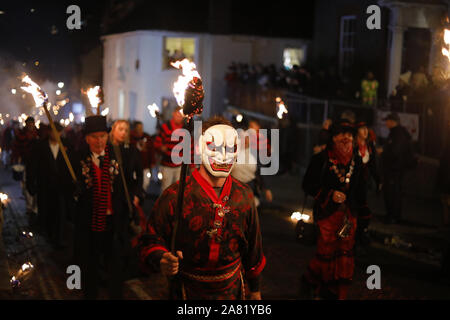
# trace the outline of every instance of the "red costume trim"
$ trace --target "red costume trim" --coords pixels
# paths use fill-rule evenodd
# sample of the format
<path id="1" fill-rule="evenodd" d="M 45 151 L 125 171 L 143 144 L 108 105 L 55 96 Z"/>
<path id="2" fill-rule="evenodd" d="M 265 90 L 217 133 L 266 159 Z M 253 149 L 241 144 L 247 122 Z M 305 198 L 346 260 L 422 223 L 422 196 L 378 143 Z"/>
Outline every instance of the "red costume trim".
<path id="1" fill-rule="evenodd" d="M 266 264 L 266 260 L 265 256 L 263 256 L 260 262 L 254 267 L 250 269 L 251 270 L 247 272 L 247 277 L 250 278 L 254 278 L 258 276 L 262 271 L 264 268 Z"/>
<path id="2" fill-rule="evenodd" d="M 223 210 L 225 203 L 224 199 L 229 199 L 232 183 L 232 179 L 230 174 L 226 179 L 219 199 L 213 188 L 206 179 L 204 179 L 198 171 L 199 170 L 192 171 L 192 175 L 196 181 L 197 181 L 213 203 L 216 204 L 214 219 L 212 222 L 213 229 L 215 222 L 220 223 L 220 227 L 218 227 L 216 235 L 212 237 L 209 243 L 210 247 L 209 260 L 207 265 L 212 268 L 216 265 L 219 257 L 219 253 L 220 245 L 217 241 L 217 239 L 220 239 L 222 233 L 222 229 L 224 214 L 220 218 L 219 211 Z"/>

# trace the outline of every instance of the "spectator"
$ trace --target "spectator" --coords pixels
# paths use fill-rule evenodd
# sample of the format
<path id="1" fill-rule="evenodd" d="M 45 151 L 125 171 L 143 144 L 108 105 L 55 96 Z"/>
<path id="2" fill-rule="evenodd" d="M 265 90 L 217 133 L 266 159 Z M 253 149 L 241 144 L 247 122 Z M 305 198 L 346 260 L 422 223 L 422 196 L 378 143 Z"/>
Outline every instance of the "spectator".
<path id="1" fill-rule="evenodd" d="M 332 120 L 330 119 L 326 119 L 323 124 L 319 134 L 318 144 L 314 146 L 313 153 L 317 154 L 321 152 L 325 149 L 330 137 L 329 136 L 329 129 L 332 124 Z"/>
<path id="2" fill-rule="evenodd" d="M 411 89 L 417 92 L 423 92 L 423 90 L 427 88 L 429 83 L 427 76 L 425 72 L 425 68 L 421 65 L 418 70 L 414 73 L 413 74 L 411 80 Z"/>
<path id="3" fill-rule="evenodd" d="M 154 167 L 156 162 L 155 155 L 155 151 L 152 137 L 144 131 L 142 121 L 135 121 L 134 124 L 133 129 L 130 134 L 130 144 L 132 145 L 140 152 L 142 168 L 145 169 L 150 169 Z"/>
<path id="4" fill-rule="evenodd" d="M 367 74 L 366 78 L 364 78 L 361 82 L 361 90 L 362 104 L 366 106 L 376 107 L 377 103 L 377 92 L 379 85 L 378 81 L 374 78 L 374 75 L 370 70 Z"/>
<path id="5" fill-rule="evenodd" d="M 390 113 L 384 120 L 390 132 L 385 145 L 381 150 L 382 154 L 383 186 L 386 211 L 386 223 L 390 224 L 399 222 L 402 215 L 402 186 L 404 174 L 412 160 L 412 152 L 411 137 L 407 130 L 400 124 L 400 119 L 397 113 Z"/>

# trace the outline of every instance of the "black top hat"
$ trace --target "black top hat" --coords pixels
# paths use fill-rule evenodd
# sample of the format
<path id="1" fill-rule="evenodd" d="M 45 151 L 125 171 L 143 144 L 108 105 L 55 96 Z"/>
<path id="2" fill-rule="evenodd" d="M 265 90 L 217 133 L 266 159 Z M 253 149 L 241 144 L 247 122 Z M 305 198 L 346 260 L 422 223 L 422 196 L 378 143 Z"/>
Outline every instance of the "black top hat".
<path id="1" fill-rule="evenodd" d="M 31 122 L 35 122 L 35 119 L 33 117 L 29 116 L 28 116 L 25 121 L 25 123 Z"/>
<path id="2" fill-rule="evenodd" d="M 393 113 L 389 113 L 383 120 L 384 121 L 388 120 L 392 120 L 397 122 L 401 122 L 400 121 L 399 115 L 395 112 L 391 112 Z"/>
<path id="3" fill-rule="evenodd" d="M 332 125 L 330 128 L 330 138 L 337 135 L 341 133 L 349 132 L 353 134 L 354 134 L 354 125 L 347 120 L 345 119 L 340 119 L 335 122 L 334 121 Z"/>
<path id="4" fill-rule="evenodd" d="M 95 132 L 103 132 L 101 131 L 109 132 L 109 128 L 107 126 L 106 116 L 94 115 L 85 118 L 84 133 L 86 135 Z"/>

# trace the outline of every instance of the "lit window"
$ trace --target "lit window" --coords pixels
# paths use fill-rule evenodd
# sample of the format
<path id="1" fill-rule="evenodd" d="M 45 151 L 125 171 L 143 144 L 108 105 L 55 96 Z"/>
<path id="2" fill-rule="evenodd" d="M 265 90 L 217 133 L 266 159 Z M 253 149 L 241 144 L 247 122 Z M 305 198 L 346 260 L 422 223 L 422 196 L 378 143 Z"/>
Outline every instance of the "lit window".
<path id="1" fill-rule="evenodd" d="M 356 22 L 356 16 L 341 16 L 340 32 L 339 55 L 339 66 L 341 75 L 345 74 L 349 71 L 352 66 L 354 62 L 355 50 Z"/>
<path id="2" fill-rule="evenodd" d="M 163 65 L 163 69 L 167 69 L 171 67 L 170 63 L 186 58 L 190 60 L 190 61 L 194 61 L 195 49 L 195 38 L 185 38 L 165 37 L 164 40 Z"/>
<path id="3" fill-rule="evenodd" d="M 283 54 L 283 64 L 285 68 L 289 70 L 293 68 L 294 65 L 298 65 L 299 67 L 302 63 L 304 58 L 304 51 L 303 49 L 295 48 L 285 48 Z"/>

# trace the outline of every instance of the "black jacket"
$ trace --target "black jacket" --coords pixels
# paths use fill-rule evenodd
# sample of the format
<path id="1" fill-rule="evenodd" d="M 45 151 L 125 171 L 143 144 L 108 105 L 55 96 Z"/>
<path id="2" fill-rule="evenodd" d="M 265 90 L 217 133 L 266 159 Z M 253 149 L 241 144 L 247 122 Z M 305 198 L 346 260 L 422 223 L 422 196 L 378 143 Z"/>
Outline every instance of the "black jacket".
<path id="1" fill-rule="evenodd" d="M 361 189 L 361 167 L 359 162 L 355 161 L 354 170 L 348 188 L 345 187 L 345 183 L 341 183 L 334 172 L 330 169 L 332 165 L 329 160 L 328 153 L 327 149 L 313 156 L 304 177 L 302 187 L 306 193 L 315 198 L 314 209 L 314 220 L 317 221 L 328 217 L 338 210 L 340 204 L 336 203 L 332 200 L 333 191 L 340 191 L 346 194 L 347 198 L 346 203 L 350 210 L 352 215 L 357 216 L 360 208 L 365 206 L 365 200 L 362 196 Z"/>
<path id="2" fill-rule="evenodd" d="M 85 149 L 78 153 L 74 158 L 74 169 L 77 176 L 78 182 L 76 194 L 77 199 L 75 223 L 75 258 L 80 265 L 88 261 L 89 246 L 91 246 L 90 239 L 93 208 L 93 186 L 90 186 L 85 175 L 82 172 L 82 161 L 88 163 L 91 156 L 89 149 Z M 131 217 L 128 208 L 127 200 L 121 176 L 119 171 L 119 174 L 114 174 L 112 182 L 112 211 L 113 209 L 112 221 L 113 243 L 111 243 L 113 253 L 126 257 L 129 254 L 131 234 L 129 228 Z M 126 152 L 122 152 L 122 158 L 126 180 L 128 181 L 132 180 L 129 176 L 129 172 L 132 172 L 131 167 L 131 162 Z M 110 161 L 117 160 L 111 145 L 107 145 Z M 128 189 L 133 189 L 129 184 Z M 132 202 L 133 200 L 132 195 L 130 195 Z"/>
<path id="3" fill-rule="evenodd" d="M 399 125 L 390 130 L 390 132 L 382 154 L 382 166 L 384 174 L 399 173 L 405 171 L 405 164 L 409 161 L 408 157 L 412 157 L 411 146 L 411 137 L 407 130 L 403 126 Z"/>

